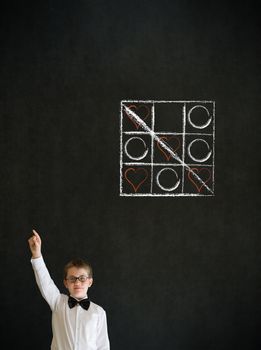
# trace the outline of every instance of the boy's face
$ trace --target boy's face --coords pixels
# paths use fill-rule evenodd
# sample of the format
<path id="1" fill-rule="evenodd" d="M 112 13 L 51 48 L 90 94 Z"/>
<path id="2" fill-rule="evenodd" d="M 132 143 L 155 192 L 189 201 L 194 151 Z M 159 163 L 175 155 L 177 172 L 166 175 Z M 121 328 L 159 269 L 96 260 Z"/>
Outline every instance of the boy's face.
<path id="1" fill-rule="evenodd" d="M 70 295 L 75 298 L 80 299 L 85 298 L 89 287 L 93 284 L 93 279 L 89 277 L 89 271 L 83 268 L 72 267 L 70 268 L 69 268 L 67 273 L 67 277 L 64 281 L 64 285 L 68 290 Z M 85 281 L 80 281 L 86 279 L 81 277 L 83 276 L 88 277 Z M 77 279 L 75 281 L 75 277 L 80 277 L 81 280 Z"/>

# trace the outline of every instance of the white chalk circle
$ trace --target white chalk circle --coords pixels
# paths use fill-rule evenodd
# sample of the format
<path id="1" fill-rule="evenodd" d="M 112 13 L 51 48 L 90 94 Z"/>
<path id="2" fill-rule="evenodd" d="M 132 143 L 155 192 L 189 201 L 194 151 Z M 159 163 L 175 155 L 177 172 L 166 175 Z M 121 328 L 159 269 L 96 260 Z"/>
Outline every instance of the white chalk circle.
<path id="1" fill-rule="evenodd" d="M 170 192 L 175 190 L 179 185 L 180 184 L 180 180 L 178 175 L 176 171 L 172 168 L 162 168 L 158 173 L 156 177 L 156 180 L 157 184 L 162 190 Z M 160 175 L 166 171 L 170 171 L 174 173 L 175 177 L 175 185 L 171 187 L 167 187 L 163 186 L 160 182 Z"/>
<path id="2" fill-rule="evenodd" d="M 208 109 L 204 106 L 200 105 L 197 105 L 190 109 L 190 110 L 188 114 L 188 120 L 191 125 L 195 128 L 199 129 L 203 129 L 207 127 L 211 122 L 212 121 L 212 117 L 211 117 Z M 194 112 L 198 109 L 203 109 L 207 114 L 208 119 L 207 120 L 204 124 L 200 125 L 195 123 L 195 121 L 193 122 L 191 118 L 191 115 L 194 110 Z"/>
<path id="3" fill-rule="evenodd" d="M 190 158 L 196 162 L 200 162 L 201 163 L 207 161 L 210 157 L 212 155 L 212 151 L 209 146 L 208 142 L 203 139 L 195 139 L 189 144 L 188 149 L 188 154 L 190 157 Z M 203 144 L 207 145 L 207 150 L 209 151 L 206 156 L 202 158 L 194 157 L 191 152 L 191 148 L 194 143 L 205 143 Z"/>
<path id="4" fill-rule="evenodd" d="M 148 150 L 147 146 L 145 142 L 142 138 L 138 137 L 133 137 L 129 139 L 128 140 L 125 144 L 125 145 L 124 149 L 126 154 L 130 159 L 135 160 L 141 160 L 147 156 Z M 130 141 L 134 141 L 132 140 L 137 140 L 141 141 L 144 147 L 144 152 L 143 154 L 139 156 L 135 156 L 131 155 L 130 154 L 128 150 L 128 146 Z"/>

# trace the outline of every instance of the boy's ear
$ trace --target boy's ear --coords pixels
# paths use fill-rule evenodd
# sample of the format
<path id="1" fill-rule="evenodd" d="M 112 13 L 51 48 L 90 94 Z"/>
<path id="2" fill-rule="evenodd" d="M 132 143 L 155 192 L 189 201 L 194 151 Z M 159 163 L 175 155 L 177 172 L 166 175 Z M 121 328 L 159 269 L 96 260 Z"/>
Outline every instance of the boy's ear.
<path id="1" fill-rule="evenodd" d="M 90 288 L 93 284 L 93 278 L 90 278 L 89 281 L 89 286 Z"/>
<path id="2" fill-rule="evenodd" d="M 68 289 L 68 284 L 66 280 L 64 278 L 63 282 L 66 289 Z"/>

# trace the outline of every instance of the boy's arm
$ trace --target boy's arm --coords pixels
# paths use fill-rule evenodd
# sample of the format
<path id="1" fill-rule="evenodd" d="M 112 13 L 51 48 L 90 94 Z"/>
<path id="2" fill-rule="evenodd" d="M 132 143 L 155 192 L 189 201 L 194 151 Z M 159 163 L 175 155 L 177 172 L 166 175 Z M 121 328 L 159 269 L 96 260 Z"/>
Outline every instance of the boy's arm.
<path id="1" fill-rule="evenodd" d="M 110 343 L 108 335 L 107 320 L 106 313 L 102 308 L 102 311 L 100 317 L 98 326 L 97 343 L 97 349 L 100 350 L 110 350 Z"/>
<path id="2" fill-rule="evenodd" d="M 39 234 L 33 229 L 33 234 L 28 241 L 29 245 L 32 255 L 31 261 L 35 276 L 37 284 L 39 288 L 42 295 L 49 305 L 52 310 L 54 310 L 55 306 L 57 300 L 60 295 L 60 293 L 58 289 L 51 278 L 47 268 L 44 262 L 41 252 L 41 239 Z"/>

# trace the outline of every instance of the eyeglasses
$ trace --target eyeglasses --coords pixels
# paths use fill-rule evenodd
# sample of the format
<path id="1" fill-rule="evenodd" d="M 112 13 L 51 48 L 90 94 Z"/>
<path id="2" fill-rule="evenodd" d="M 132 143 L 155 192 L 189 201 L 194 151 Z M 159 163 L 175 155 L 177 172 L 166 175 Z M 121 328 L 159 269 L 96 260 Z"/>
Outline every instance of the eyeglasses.
<path id="1" fill-rule="evenodd" d="M 67 278 L 65 279 L 67 280 L 71 283 L 75 283 L 78 279 L 81 282 L 86 282 L 87 280 L 88 279 L 92 277 L 90 277 L 85 275 L 81 275 L 78 277 L 74 276 L 70 276 Z"/>

